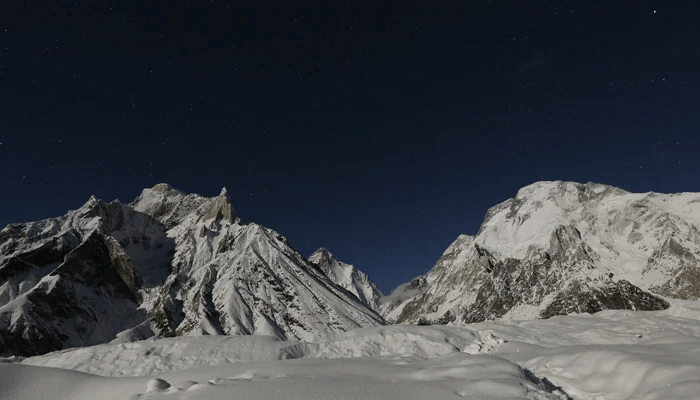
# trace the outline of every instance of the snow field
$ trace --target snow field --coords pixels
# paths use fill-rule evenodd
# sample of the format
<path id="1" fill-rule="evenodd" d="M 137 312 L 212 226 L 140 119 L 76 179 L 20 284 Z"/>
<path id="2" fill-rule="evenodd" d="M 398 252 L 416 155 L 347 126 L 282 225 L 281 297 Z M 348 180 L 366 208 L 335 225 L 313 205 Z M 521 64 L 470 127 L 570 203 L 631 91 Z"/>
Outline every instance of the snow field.
<path id="1" fill-rule="evenodd" d="M 408 363 L 385 358 L 339 359 L 307 359 L 231 364 L 168 372 L 157 378 L 106 378 L 72 371 L 22 365 L 0 364 L 0 372 L 7 381 L 2 386 L 10 389 L 1 391 L 0 398 L 27 399 L 143 399 L 288 399 L 293 400 L 340 399 L 450 399 L 473 398 L 489 400 L 496 399 L 566 399 L 561 393 L 550 394 L 542 383 L 529 377 L 523 369 L 509 361 L 493 356 L 453 353 L 428 360 Z"/>
<path id="2" fill-rule="evenodd" d="M 700 302 L 675 301 L 670 310 L 649 312 L 612 311 L 531 321 L 506 320 L 459 326 L 429 326 L 401 325 L 358 329 L 314 343 L 287 341 L 261 336 L 194 336 L 111 344 L 68 350 L 22 360 L 9 358 L 0 364 L 0 399 L 234 399 L 463 399 L 487 399 L 662 400 L 697 400 L 700 387 Z"/>

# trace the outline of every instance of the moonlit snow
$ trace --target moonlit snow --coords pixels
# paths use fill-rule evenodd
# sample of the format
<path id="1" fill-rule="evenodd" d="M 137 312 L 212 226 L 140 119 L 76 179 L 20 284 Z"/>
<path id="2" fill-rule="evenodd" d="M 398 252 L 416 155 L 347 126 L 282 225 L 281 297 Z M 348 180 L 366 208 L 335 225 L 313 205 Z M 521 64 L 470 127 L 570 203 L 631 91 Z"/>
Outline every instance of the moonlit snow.
<path id="1" fill-rule="evenodd" d="M 146 189 L 131 205 L 90 199 L 83 207 L 60 218 L 12 226 L 3 230 L 10 277 L 0 288 L 4 329 L 0 341 L 0 357 L 0 400 L 75 399 L 263 399 L 308 400 L 367 399 L 698 400 L 700 391 L 700 307 L 695 255 L 700 254 L 698 194 L 665 195 L 633 194 L 603 185 L 547 182 L 520 189 L 518 196 L 492 208 L 477 236 L 461 235 L 440 258 L 431 271 L 383 297 L 367 276 L 321 249 L 307 261 L 279 233 L 255 224 L 240 224 L 225 190 L 215 198 L 181 194 L 165 184 Z M 104 280 L 105 270 L 122 280 Z M 642 286 L 635 290 L 626 278 Z"/>
<path id="2" fill-rule="evenodd" d="M 461 326 L 431 326 L 401 325 L 358 329 L 313 343 L 280 340 L 265 336 L 194 336 L 109 344 L 66 350 L 25 359 L 11 358 L 0 364 L 0 399 L 368 399 L 584 399 L 595 400 L 632 399 L 696 399 L 700 389 L 700 306 L 697 302 L 674 300 L 669 310 L 652 312 L 612 311 L 531 321 L 491 321 Z"/>

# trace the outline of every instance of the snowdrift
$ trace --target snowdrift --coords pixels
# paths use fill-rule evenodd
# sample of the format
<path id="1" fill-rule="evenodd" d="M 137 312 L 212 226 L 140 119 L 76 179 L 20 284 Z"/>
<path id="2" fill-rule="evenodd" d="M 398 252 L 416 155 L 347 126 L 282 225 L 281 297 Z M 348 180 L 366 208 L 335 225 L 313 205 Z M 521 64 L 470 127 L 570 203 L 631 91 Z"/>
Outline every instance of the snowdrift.
<path id="1" fill-rule="evenodd" d="M 264 336 L 194 336 L 102 345 L 63 351 L 25 359 L 9 359 L 0 365 L 0 399 L 91 399 L 95 398 L 114 399 L 358 399 L 452 399 L 465 398 L 490 399 L 646 399 L 697 399 L 700 386 L 700 303 L 692 301 L 675 301 L 669 310 L 648 312 L 612 311 L 531 321 L 508 320 L 458 326 L 426 326 L 404 325 L 358 329 L 314 343 L 281 340 Z"/>

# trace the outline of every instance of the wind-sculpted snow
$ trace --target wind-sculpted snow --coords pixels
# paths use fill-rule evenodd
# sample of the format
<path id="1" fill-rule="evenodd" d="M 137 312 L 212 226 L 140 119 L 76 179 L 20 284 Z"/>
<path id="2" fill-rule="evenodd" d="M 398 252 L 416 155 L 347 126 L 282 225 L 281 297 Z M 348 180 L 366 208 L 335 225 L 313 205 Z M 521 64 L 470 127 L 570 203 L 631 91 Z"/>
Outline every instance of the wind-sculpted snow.
<path id="1" fill-rule="evenodd" d="M 246 336 L 233 337 L 217 336 L 180 337 L 121 344 L 109 344 L 63 351 L 0 364 L 0 399 L 35 399 L 50 393 L 55 398 L 80 399 L 94 398 L 233 399 L 383 399 L 388 398 L 417 399 L 538 399 L 695 400 L 700 386 L 700 306 L 699 302 L 673 300 L 670 308 L 663 311 L 638 311 L 612 310 L 572 316 L 558 316 L 544 320 L 505 320 L 457 326 L 429 326 L 401 325 L 358 329 L 316 342 L 281 341 L 270 337 Z M 64 370 L 91 371 L 104 377 Z"/>
<path id="2" fill-rule="evenodd" d="M 390 326 L 358 329 L 344 334 L 340 334 L 319 343 L 313 354 L 314 357 L 333 358 L 384 357 L 415 357 L 425 359 L 455 352 L 461 352 L 466 348 L 479 340 L 478 334 L 467 329 L 451 327 L 430 327 L 407 325 Z"/>
<path id="3" fill-rule="evenodd" d="M 479 333 L 465 328 L 401 325 L 385 327 L 361 328 L 316 342 L 302 342 L 290 340 L 282 340 L 269 336 L 250 335 L 244 336 L 192 336 L 100 345 L 66 350 L 25 359 L 24 364 L 69 369 L 105 376 L 154 376 L 167 372 L 207 366 L 246 362 L 269 361 L 305 358 L 347 358 L 386 357 L 409 360 L 428 359 L 447 354 L 478 348 L 483 342 Z"/>
<path id="4" fill-rule="evenodd" d="M 484 400 L 508 399 L 539 400 L 566 400 L 566 395 L 512 362 L 493 356 L 454 353 L 434 359 L 409 363 L 399 362 L 389 359 L 308 359 L 271 362 L 231 364 L 166 373 L 157 378 L 104 378 L 72 371 L 22 365 L 0 364 L 0 397 L 21 400 L 52 398 L 79 400 L 106 399 L 188 399 L 229 400 L 233 399 L 258 400 L 281 399 L 289 400 L 412 399 L 453 399 L 470 398 Z"/>
<path id="5" fill-rule="evenodd" d="M 301 358 L 314 353 L 314 345 L 305 342 L 283 341 L 270 336 L 246 335 L 248 336 L 188 336 L 114 344 L 106 344 L 66 350 L 26 359 L 23 364 L 74 370 L 104 376 L 120 377 L 129 376 L 155 376 L 168 372 L 208 366 L 214 366 L 234 363 L 268 361 Z"/>
<path id="6" fill-rule="evenodd" d="M 519 190 L 516 196 L 490 209 L 476 236 L 463 235 L 457 238 L 428 273 L 405 286 L 415 290 L 410 297 L 386 302 L 379 307 L 382 313 L 389 321 L 446 323 L 475 322 L 499 318 L 527 319 L 579 312 L 595 312 L 608 309 L 659 310 L 669 305 L 657 296 L 694 300 L 700 297 L 700 194 L 690 193 L 667 195 L 655 193 L 637 194 L 595 183 L 582 184 L 567 182 L 539 182 Z"/>
<path id="7" fill-rule="evenodd" d="M 519 399 L 566 399 L 564 393 L 515 364 L 499 357 L 464 353 L 461 349 L 479 341 L 478 334 L 467 329 L 450 327 L 397 326 L 360 329 L 316 343 L 280 341 L 270 337 L 248 336 L 229 337 L 219 336 L 182 337 L 122 344 L 110 344 L 59 352 L 26 359 L 20 369 L 23 375 L 51 373 L 41 369 L 26 369 L 26 365 L 71 369 L 105 376 L 122 377 L 121 384 L 101 378 L 102 390 L 109 395 L 118 390 L 127 395 L 135 393 L 141 398 L 217 398 L 266 399 L 272 398 L 301 399 L 355 398 L 372 399 L 403 397 L 408 399 L 477 397 L 485 399 L 509 397 Z M 12 390 L 22 386 L 23 379 L 15 378 L 4 386 Z M 85 392 L 71 386 L 70 393 L 77 399 Z M 122 379 L 131 376 L 151 379 Z"/>

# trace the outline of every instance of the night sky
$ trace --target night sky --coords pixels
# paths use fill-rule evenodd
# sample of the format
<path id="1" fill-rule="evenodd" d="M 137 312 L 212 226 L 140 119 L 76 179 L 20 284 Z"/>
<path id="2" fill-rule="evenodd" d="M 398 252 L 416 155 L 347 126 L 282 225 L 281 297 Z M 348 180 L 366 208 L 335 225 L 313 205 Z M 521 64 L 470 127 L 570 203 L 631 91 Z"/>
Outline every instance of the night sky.
<path id="1" fill-rule="evenodd" d="M 384 291 L 427 271 L 459 233 L 475 234 L 488 208 L 513 196 L 519 188 L 539 180 L 595 181 L 637 192 L 700 191 L 700 6 L 694 1 L 461 1 L 457 2 L 305 1 L 94 1 L 2 1 L 0 12 L 0 225 L 56 217 L 81 206 L 92 194 L 104 200 L 132 201 L 142 189 L 164 181 L 183 191 L 215 196 L 225 185 L 241 218 L 279 231 L 306 257 L 320 246 L 368 273 Z"/>

